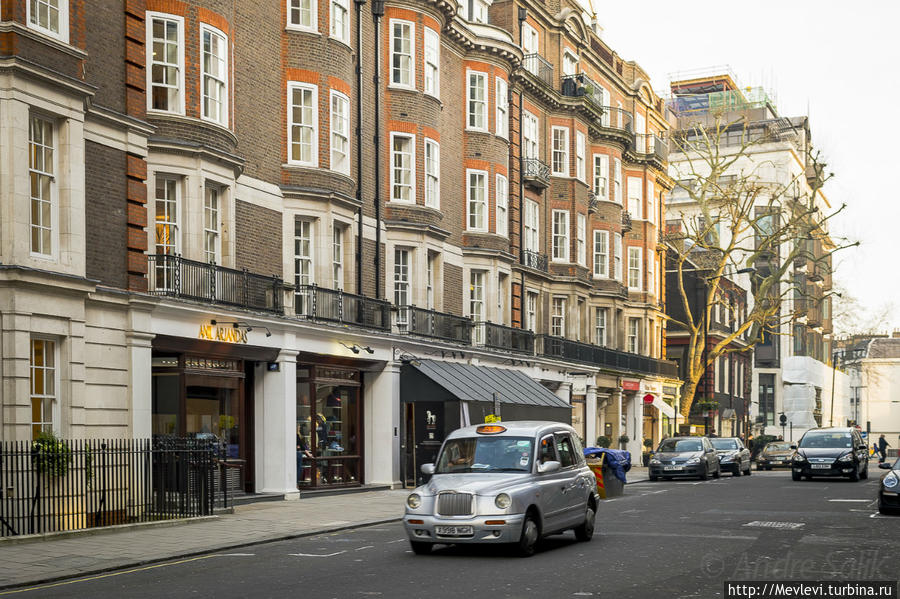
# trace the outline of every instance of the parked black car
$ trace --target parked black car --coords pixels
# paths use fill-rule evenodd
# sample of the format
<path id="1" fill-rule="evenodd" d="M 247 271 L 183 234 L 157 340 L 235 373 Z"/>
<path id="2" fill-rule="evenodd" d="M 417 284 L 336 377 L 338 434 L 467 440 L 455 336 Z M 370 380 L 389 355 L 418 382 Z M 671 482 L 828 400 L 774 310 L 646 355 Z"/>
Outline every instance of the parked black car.
<path id="1" fill-rule="evenodd" d="M 785 441 L 768 442 L 757 458 L 757 470 L 770 470 L 781 467 L 791 468 L 795 451 L 790 443 Z"/>
<path id="2" fill-rule="evenodd" d="M 900 459 L 897 459 L 893 464 L 886 462 L 880 463 L 878 468 L 891 470 L 882 476 L 879 487 L 878 498 L 878 508 L 880 513 L 885 514 L 895 514 L 900 513 Z"/>
<path id="3" fill-rule="evenodd" d="M 854 481 L 868 478 L 868 448 L 855 428 L 839 427 L 809 429 L 804 435 L 797 446 L 791 446 L 797 450 L 792 462 L 792 479 L 797 482 L 803 477 L 810 479 L 814 476 L 847 477 Z"/>
<path id="4" fill-rule="evenodd" d="M 667 480 L 676 476 L 698 476 L 701 480 L 705 480 L 712 476 L 717 479 L 721 473 L 721 467 L 715 450 L 711 444 L 709 439 L 705 437 L 673 437 L 662 441 L 650 461 L 649 477 L 651 481 L 656 481 L 661 476 Z"/>
<path id="5" fill-rule="evenodd" d="M 751 475 L 751 467 L 750 452 L 739 438 L 733 437 L 718 437 L 708 439 L 716 451 L 722 470 L 729 471 L 735 476 L 739 476 L 742 474 Z"/>

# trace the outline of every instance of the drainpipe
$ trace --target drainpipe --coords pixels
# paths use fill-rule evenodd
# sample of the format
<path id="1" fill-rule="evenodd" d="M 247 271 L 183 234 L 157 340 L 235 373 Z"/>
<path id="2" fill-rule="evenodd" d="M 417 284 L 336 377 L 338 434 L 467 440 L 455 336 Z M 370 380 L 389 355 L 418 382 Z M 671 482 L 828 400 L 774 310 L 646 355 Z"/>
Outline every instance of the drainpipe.
<path id="1" fill-rule="evenodd" d="M 363 193 L 362 189 L 363 175 L 363 145 L 362 136 L 363 106 L 362 97 L 363 93 L 362 62 L 362 42 L 363 36 L 362 13 L 362 7 L 368 0 L 355 0 L 357 27 L 356 79 L 357 89 L 357 126 L 356 130 L 357 164 L 356 196 L 358 204 L 358 226 L 356 254 L 356 295 L 363 295 L 362 261 L 364 228 L 363 223 Z"/>
<path id="2" fill-rule="evenodd" d="M 374 140 L 376 162 L 374 172 L 375 196 L 374 200 L 376 227 L 375 234 L 375 256 L 374 260 L 375 280 L 375 299 L 382 299 L 381 260 L 381 232 L 380 228 L 381 222 L 381 170 L 383 162 L 381 152 L 380 126 L 381 114 L 381 36 L 381 19 L 384 15 L 384 0 L 373 0 L 372 11 L 375 27 L 374 64 L 375 64 L 373 80 L 375 89 L 374 108 Z"/>

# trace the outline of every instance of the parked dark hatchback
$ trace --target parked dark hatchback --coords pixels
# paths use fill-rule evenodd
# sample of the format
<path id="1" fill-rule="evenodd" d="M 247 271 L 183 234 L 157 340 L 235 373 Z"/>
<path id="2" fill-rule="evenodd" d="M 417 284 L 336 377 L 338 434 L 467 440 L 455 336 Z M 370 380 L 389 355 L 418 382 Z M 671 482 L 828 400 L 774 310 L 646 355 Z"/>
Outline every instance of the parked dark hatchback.
<path id="1" fill-rule="evenodd" d="M 793 458 L 792 469 L 792 479 L 797 482 L 803 477 L 810 479 L 814 476 L 847 477 L 854 481 L 868 478 L 868 448 L 856 429 L 844 427 L 833 427 L 829 428 L 811 429 L 805 433 L 796 447 L 797 451 Z"/>
<path id="2" fill-rule="evenodd" d="M 708 439 L 716 451 L 722 470 L 729 471 L 735 476 L 739 476 L 742 474 L 751 475 L 751 467 L 750 452 L 739 438 L 733 437 L 717 437 Z"/>
<path id="3" fill-rule="evenodd" d="M 757 458 L 757 470 L 768 470 L 781 467 L 791 468 L 795 450 L 789 442 L 783 441 L 775 441 L 767 444 Z"/>
<path id="4" fill-rule="evenodd" d="M 649 477 L 651 481 L 656 481 L 661 476 L 666 479 L 676 476 L 697 476 L 704 481 L 711 475 L 716 478 L 720 477 L 721 467 L 715 450 L 707 437 L 673 437 L 662 441 L 650 461 L 649 470 Z"/>
<path id="5" fill-rule="evenodd" d="M 880 513 L 885 514 L 896 514 L 900 513 L 900 458 L 892 464 L 886 462 L 879 464 L 879 468 L 891 470 L 882 476 L 879 487 L 878 498 L 878 508 Z"/>

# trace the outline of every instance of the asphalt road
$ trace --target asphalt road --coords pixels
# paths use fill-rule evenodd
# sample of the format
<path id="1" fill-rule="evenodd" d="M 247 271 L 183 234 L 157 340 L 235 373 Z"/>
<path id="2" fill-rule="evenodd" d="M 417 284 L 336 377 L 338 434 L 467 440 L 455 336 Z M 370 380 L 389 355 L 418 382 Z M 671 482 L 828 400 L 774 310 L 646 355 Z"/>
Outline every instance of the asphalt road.
<path id="1" fill-rule="evenodd" d="M 722 597 L 724 580 L 898 580 L 900 517 L 878 515 L 874 500 L 880 473 L 875 468 L 869 481 L 823 480 L 792 482 L 787 471 L 756 472 L 750 477 L 723 476 L 720 480 L 646 482 L 627 485 L 625 497 L 603 502 L 598 514 L 598 533 L 590 543 L 578 543 L 571 532 L 544 540 L 536 556 L 522 559 L 497 548 L 444 547 L 427 556 L 412 555 L 400 523 L 250 547 L 245 549 L 13 591 L 19 597 L 159 598 L 216 597 L 415 598 L 624 597 Z"/>

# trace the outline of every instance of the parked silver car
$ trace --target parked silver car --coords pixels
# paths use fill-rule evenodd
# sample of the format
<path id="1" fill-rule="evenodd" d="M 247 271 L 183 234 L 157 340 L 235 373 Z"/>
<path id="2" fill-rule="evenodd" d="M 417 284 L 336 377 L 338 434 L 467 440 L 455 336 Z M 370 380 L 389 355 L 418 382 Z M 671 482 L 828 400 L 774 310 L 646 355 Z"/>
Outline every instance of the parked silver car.
<path id="1" fill-rule="evenodd" d="M 419 555 L 430 552 L 434 544 L 485 543 L 515 543 L 521 555 L 532 556 L 539 538 L 573 528 L 579 541 L 589 541 L 593 535 L 598 498 L 594 473 L 586 466 L 581 445 L 573 428 L 560 423 L 521 421 L 470 426 L 456 430 L 447 437 L 438 455 L 437 464 L 422 464 L 421 471 L 433 477 L 408 495 L 404 522 L 413 551 Z"/>

